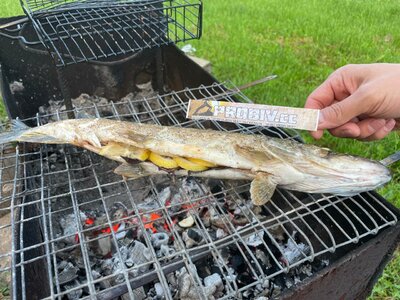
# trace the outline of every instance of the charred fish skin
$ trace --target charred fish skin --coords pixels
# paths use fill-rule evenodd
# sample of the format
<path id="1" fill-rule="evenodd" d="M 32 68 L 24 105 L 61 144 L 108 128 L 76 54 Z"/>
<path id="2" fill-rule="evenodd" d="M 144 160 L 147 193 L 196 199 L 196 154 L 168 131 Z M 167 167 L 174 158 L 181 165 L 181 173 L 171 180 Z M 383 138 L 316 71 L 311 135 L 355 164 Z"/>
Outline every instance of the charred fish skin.
<path id="1" fill-rule="evenodd" d="M 180 176 L 194 176 L 224 179 L 244 179 L 252 181 L 250 189 L 253 202 L 258 205 L 265 204 L 272 196 L 276 187 L 311 193 L 327 193 L 341 195 L 349 195 L 376 189 L 392 179 L 389 170 L 378 162 L 358 157 L 332 152 L 328 149 L 300 143 L 295 141 L 256 135 L 190 128 L 174 127 L 118 121 L 106 119 L 79 119 L 60 121 L 33 128 L 29 128 L 19 121 L 14 121 L 14 131 L 0 134 L 0 144 L 13 141 L 55 144 L 69 144 L 81 147 L 122 163 L 124 163 L 114 171 L 122 176 L 135 178 L 166 173 L 163 169 L 148 161 L 146 157 L 166 157 L 171 166 L 173 157 L 179 158 L 178 162 L 193 163 L 206 162 L 207 168 L 197 168 L 200 172 L 189 172 L 172 164 L 175 173 Z M 137 166 L 126 165 L 126 156 L 140 161 Z"/>

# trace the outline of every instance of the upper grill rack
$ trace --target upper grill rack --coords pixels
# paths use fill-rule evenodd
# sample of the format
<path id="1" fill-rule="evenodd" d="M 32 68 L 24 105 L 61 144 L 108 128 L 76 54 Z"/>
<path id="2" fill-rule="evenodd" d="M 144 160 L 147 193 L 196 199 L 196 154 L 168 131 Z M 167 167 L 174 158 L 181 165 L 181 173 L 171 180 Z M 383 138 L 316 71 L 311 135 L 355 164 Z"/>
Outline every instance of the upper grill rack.
<path id="1" fill-rule="evenodd" d="M 190 190 L 182 188 L 177 191 L 181 200 L 180 204 L 164 202 L 160 185 L 169 186 L 170 179 L 164 177 L 164 183 L 154 178 L 144 182 L 123 179 L 111 171 L 117 164 L 92 153 L 72 146 L 42 145 L 38 148 L 31 148 L 28 143 L 15 147 L 15 152 L 5 151 L 10 145 L 0 146 L 0 151 L 7 152 L 0 157 L 0 183 L 8 186 L 7 192 L 0 188 L 0 198 L 4 201 L 10 201 L 10 205 L 0 210 L 11 212 L 10 221 L 0 224 L 0 231 L 12 230 L 13 248 L 0 253 L 0 260 L 10 258 L 10 266 L 0 265 L 0 272 L 13 271 L 13 294 L 15 299 L 26 298 L 31 280 L 27 270 L 33 265 L 40 265 L 46 269 L 41 287 L 48 290 L 48 297 L 52 299 L 82 290 L 93 299 L 112 299 L 127 292 L 132 300 L 140 286 L 156 281 L 161 285 L 166 299 L 172 299 L 174 295 L 170 288 L 169 275 L 175 270 L 183 267 L 192 285 L 192 289 L 201 300 L 207 294 L 202 275 L 195 271 L 198 260 L 207 256 L 207 261 L 212 260 L 224 283 L 224 299 L 238 298 L 268 280 L 271 284 L 289 271 L 304 263 L 318 260 L 330 254 L 346 251 L 351 245 L 397 222 L 396 215 L 373 193 L 365 193 L 352 197 L 338 197 L 320 194 L 308 195 L 278 189 L 271 201 L 262 207 L 261 212 L 257 213 L 246 205 L 249 201 L 249 183 L 219 182 L 212 184 L 202 180 L 194 180 Z M 185 120 L 188 99 L 202 99 L 236 101 L 250 101 L 234 87 L 227 89 L 224 85 L 216 84 L 140 100 L 74 109 L 75 116 L 85 115 L 166 125 L 227 130 L 253 134 L 263 134 L 292 139 L 299 139 L 295 131 L 198 120 Z M 126 224 L 125 231 L 140 230 L 143 234 L 142 241 L 148 249 L 149 261 L 131 266 L 123 264 L 116 274 L 99 277 L 95 276 L 93 258 L 90 251 L 94 244 L 108 236 L 115 249 L 115 257 L 123 261 L 124 254 L 120 239 L 114 231 L 99 237 L 89 236 L 94 229 L 109 228 L 122 223 Z M 149 229 L 148 214 L 158 214 L 157 222 L 164 225 L 177 246 L 175 252 L 161 255 L 152 247 L 152 233 Z M 78 252 L 82 260 L 80 268 L 81 282 L 65 290 L 59 263 L 64 252 L 71 253 Z M 193 217 L 203 243 L 190 249 L 186 247 L 174 218 L 188 213 Z M 213 211 L 226 232 L 226 237 L 218 238 L 212 236 L 203 216 L 204 211 Z M 233 277 L 231 263 L 226 259 L 227 251 L 240 258 L 246 273 L 252 279 L 244 283 Z M 306 246 L 298 251 L 298 259 L 291 261 L 282 247 L 279 235 L 284 235 L 297 246 L 300 241 Z M 88 229 L 82 219 L 82 213 L 92 212 L 96 208 L 106 214 L 102 222 L 96 226 Z M 36 221 L 42 230 L 43 241 L 29 242 L 23 238 L 23 233 L 31 228 Z M 57 232 L 57 221 L 71 215 L 77 227 L 76 232 Z M 27 121 L 41 125 L 54 119 L 58 120 L 67 118 L 67 112 L 63 111 L 52 115 L 39 115 Z M 244 219 L 245 226 L 238 226 L 225 206 L 227 198 Z M 132 213 L 127 216 L 114 218 L 111 213 L 115 203 L 121 201 Z M 146 188 L 153 205 L 145 209 L 139 196 Z M 257 247 L 249 245 L 248 238 L 261 234 L 265 236 Z M 256 251 L 260 248 L 268 258 L 271 266 L 266 268 Z M 119 283 L 109 286 L 104 283 L 114 279 L 119 274 Z M 62 243 L 71 238 L 80 241 L 73 246 Z M 192 195 L 193 190 L 201 191 L 196 196 Z M 8 180 L 5 173 L 11 173 L 12 177 Z M 298 238 L 291 237 L 297 231 Z M 58 155 L 59 161 L 53 162 Z M 102 284 L 102 290 L 97 289 Z"/>
<path id="2" fill-rule="evenodd" d="M 95 1 L 53 1 L 21 0 L 22 7 L 30 19 L 42 43 L 50 53 L 57 67 L 60 67 L 75 63 L 116 58 L 121 55 L 126 55 L 138 52 L 142 50 L 180 42 L 200 38 L 202 29 L 202 4 L 200 0 L 117 1 L 113 0 Z"/>
<path id="3" fill-rule="evenodd" d="M 130 4 L 134 3 L 138 5 L 143 5 L 162 2 L 165 0 L 20 0 L 21 4 L 28 10 L 33 13 L 41 13 L 51 11 L 82 7 L 92 7 L 108 5 L 123 5 Z"/>

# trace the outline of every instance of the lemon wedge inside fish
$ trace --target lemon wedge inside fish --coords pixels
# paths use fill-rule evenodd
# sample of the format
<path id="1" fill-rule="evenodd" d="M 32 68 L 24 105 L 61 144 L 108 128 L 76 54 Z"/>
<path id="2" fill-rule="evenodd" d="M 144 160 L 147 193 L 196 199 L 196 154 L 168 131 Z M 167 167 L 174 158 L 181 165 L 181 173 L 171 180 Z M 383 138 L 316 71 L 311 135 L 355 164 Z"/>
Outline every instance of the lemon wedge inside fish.
<path id="1" fill-rule="evenodd" d="M 143 161 L 147 160 L 149 158 L 150 152 L 148 149 L 137 148 L 137 147 L 122 144 L 113 142 L 109 142 L 106 146 L 103 146 L 99 152 L 100 155 L 113 157 L 117 156 L 126 157 L 133 159 L 137 159 Z"/>
<path id="2" fill-rule="evenodd" d="M 177 162 L 173 159 L 172 158 L 160 155 L 153 152 L 151 152 L 148 159 L 153 163 L 159 167 L 170 169 L 173 169 L 178 167 L 178 166 Z"/>
<path id="3" fill-rule="evenodd" d="M 198 165 L 205 166 L 203 167 L 208 167 L 213 168 L 211 167 L 216 167 L 217 165 L 213 163 L 200 159 L 194 158 L 188 158 L 186 159 Z"/>
<path id="4" fill-rule="evenodd" d="M 195 172 L 203 171 L 208 169 L 207 167 L 196 163 L 182 157 L 173 157 L 173 159 L 178 165 L 180 167 L 187 170 L 192 171 L 197 171 Z"/>

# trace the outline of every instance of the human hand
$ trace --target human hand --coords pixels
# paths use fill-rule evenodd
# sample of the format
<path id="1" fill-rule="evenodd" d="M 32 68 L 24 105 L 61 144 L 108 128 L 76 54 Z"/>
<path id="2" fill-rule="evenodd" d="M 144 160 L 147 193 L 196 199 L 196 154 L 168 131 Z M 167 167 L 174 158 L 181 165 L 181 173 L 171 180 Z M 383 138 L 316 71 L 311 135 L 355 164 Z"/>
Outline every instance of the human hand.
<path id="1" fill-rule="evenodd" d="M 306 108 L 321 109 L 318 130 L 310 133 L 314 138 L 318 139 L 322 137 L 325 128 L 333 135 L 339 137 L 355 138 L 361 140 L 372 140 L 381 139 L 391 132 L 395 128 L 400 128 L 400 64 L 361 64 L 359 65 L 347 65 L 338 69 L 329 76 L 327 80 L 323 83 L 313 92 L 308 96 L 305 106 Z"/>

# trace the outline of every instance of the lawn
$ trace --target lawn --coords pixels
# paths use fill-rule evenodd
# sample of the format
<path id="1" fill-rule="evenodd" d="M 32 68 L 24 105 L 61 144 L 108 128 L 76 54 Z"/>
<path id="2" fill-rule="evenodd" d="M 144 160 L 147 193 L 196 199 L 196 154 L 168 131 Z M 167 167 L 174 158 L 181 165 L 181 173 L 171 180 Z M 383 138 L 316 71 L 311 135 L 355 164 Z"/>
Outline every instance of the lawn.
<path id="1" fill-rule="evenodd" d="M 340 0 L 298 1 L 284 0 L 254 1 L 204 0 L 204 25 L 203 36 L 200 41 L 190 42 L 197 50 L 197 55 L 210 60 L 213 65 L 213 72 L 219 80 L 228 79 L 239 85 L 260 78 L 269 74 L 277 74 L 279 78 L 266 84 L 261 85 L 245 92 L 254 102 L 302 107 L 308 95 L 333 71 L 343 65 L 350 63 L 400 62 L 400 27 L 398 23 L 400 12 L 400 4 L 396 1 L 380 1 L 372 0 L 358 1 Z M 365 143 L 352 140 L 334 138 L 326 134 L 323 139 L 317 142 L 312 140 L 307 133 L 303 133 L 304 138 L 309 142 L 328 147 L 340 152 L 349 153 L 375 159 L 381 159 L 400 149 L 400 137 L 398 133 L 393 133 L 382 141 Z M 400 299 L 400 252 L 386 269 L 374 290 L 371 299 Z M 400 208 L 400 164 L 396 163 L 392 168 L 394 175 L 392 182 L 378 192 Z"/>
<path id="2" fill-rule="evenodd" d="M 219 80 L 229 80 L 238 85 L 272 74 L 280 76 L 276 80 L 250 89 L 245 92 L 254 102 L 302 107 L 309 93 L 321 83 L 332 71 L 341 66 L 350 63 L 400 62 L 400 27 L 398 21 L 400 13 L 400 3 L 393 1 L 366 0 L 362 1 L 336 0 L 295 0 L 254 0 L 250 1 L 204 0 L 204 21 L 203 36 L 200 41 L 191 42 L 197 50 L 196 55 L 210 60 L 213 65 L 213 72 Z M 400 137 L 398 133 L 393 133 L 382 141 L 365 143 L 350 140 L 333 138 L 327 134 L 318 142 L 312 140 L 307 133 L 303 133 L 304 138 L 309 142 L 328 147 L 340 152 L 354 154 L 379 160 L 400 149 Z M 388 267 L 375 288 L 371 299 L 400 299 L 400 256 L 397 256 Z M 391 167 L 394 174 L 392 182 L 378 191 L 386 198 L 400 208 L 400 163 Z M 0 6 L 0 16 L 7 16 L 21 13 L 18 0 L 2 0 Z"/>

